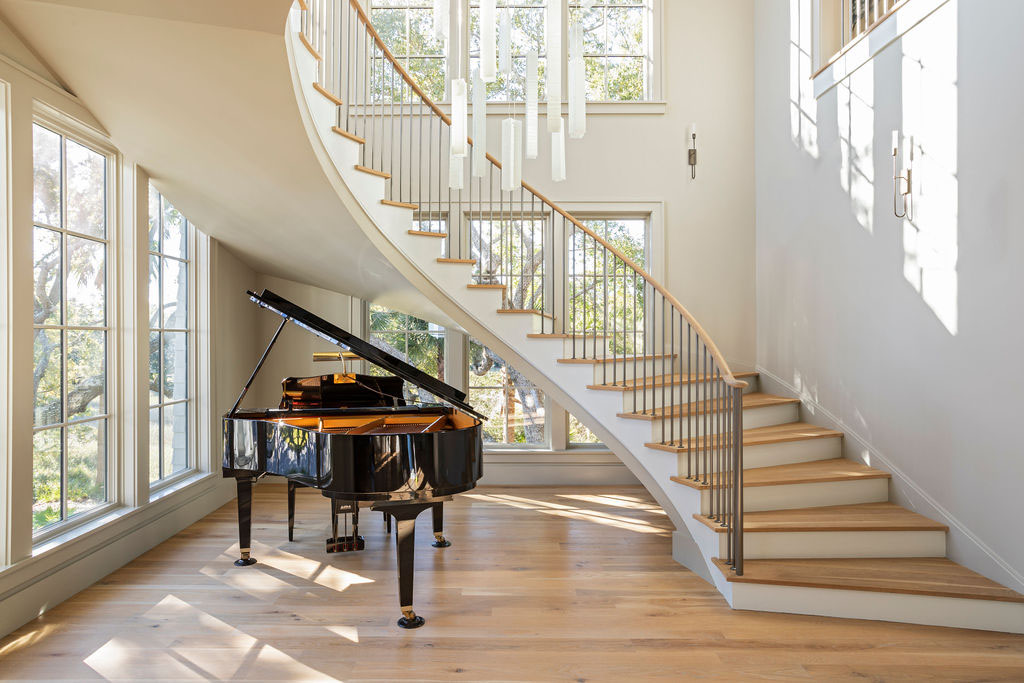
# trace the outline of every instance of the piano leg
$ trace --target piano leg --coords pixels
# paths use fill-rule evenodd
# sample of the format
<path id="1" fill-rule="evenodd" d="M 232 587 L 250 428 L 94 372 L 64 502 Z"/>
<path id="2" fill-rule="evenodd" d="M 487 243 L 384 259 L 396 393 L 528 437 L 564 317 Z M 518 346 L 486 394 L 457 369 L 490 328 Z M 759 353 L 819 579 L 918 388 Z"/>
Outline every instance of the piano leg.
<path id="1" fill-rule="evenodd" d="M 433 525 L 433 532 L 435 539 L 432 546 L 436 548 L 441 548 L 450 547 L 451 543 L 445 537 L 443 533 L 443 502 L 433 503 L 432 509 Z"/>
<path id="2" fill-rule="evenodd" d="M 295 503 L 296 483 L 292 481 L 288 481 L 287 486 L 287 492 L 288 498 L 287 502 L 288 512 L 288 541 L 290 542 L 294 541 L 294 525 Z"/>
<path id="3" fill-rule="evenodd" d="M 255 559 L 251 557 L 251 514 L 253 477 L 239 477 L 236 479 L 238 514 L 240 557 L 234 564 L 238 566 L 248 566 L 256 563 Z"/>
<path id="4" fill-rule="evenodd" d="M 392 530 L 391 518 L 386 511 L 381 514 L 383 514 L 385 525 L 386 534 L 390 535 Z"/>
<path id="5" fill-rule="evenodd" d="M 418 628 L 425 623 L 423 617 L 416 615 L 413 609 L 413 593 L 415 538 L 415 520 L 419 513 L 433 505 L 429 503 L 411 504 L 382 506 L 382 510 L 394 518 L 397 531 L 396 538 L 398 561 L 400 604 L 403 615 L 397 622 L 400 627 L 408 629 Z"/>

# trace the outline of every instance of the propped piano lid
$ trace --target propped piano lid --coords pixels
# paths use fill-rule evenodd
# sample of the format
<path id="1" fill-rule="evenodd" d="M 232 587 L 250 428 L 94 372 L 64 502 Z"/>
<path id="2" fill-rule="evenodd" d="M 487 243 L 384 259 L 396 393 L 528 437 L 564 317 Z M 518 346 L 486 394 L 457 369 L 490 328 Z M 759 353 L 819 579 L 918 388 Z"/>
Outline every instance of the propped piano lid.
<path id="1" fill-rule="evenodd" d="M 465 402 L 465 393 L 429 375 L 375 346 L 268 290 L 264 289 L 260 295 L 252 291 L 247 292 L 252 301 L 306 329 L 317 336 L 342 348 L 423 389 L 448 404 L 483 420 L 487 419 Z"/>

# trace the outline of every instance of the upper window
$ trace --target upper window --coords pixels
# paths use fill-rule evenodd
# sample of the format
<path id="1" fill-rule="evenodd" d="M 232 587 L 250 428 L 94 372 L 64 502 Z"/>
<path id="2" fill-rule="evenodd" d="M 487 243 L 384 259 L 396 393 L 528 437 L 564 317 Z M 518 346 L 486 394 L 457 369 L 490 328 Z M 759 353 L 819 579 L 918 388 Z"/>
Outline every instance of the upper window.
<path id="1" fill-rule="evenodd" d="M 33 530 L 38 531 L 96 509 L 107 502 L 111 483 L 108 475 L 110 423 L 109 377 L 110 303 L 107 265 L 110 253 L 108 156 L 48 126 L 33 124 L 33 235 L 34 297 Z"/>
<path id="2" fill-rule="evenodd" d="M 819 65 L 828 62 L 830 58 L 867 33 L 884 20 L 894 11 L 904 4 L 907 0 L 820 0 L 819 8 L 819 52 L 817 59 Z"/>
<path id="3" fill-rule="evenodd" d="M 646 101 L 654 98 L 655 51 L 652 28 L 653 0 L 598 0 L 585 10 L 583 1 L 571 0 L 568 5 L 570 21 L 578 20 L 583 24 L 586 82 L 586 96 L 589 101 Z M 371 0 L 371 21 L 384 43 L 434 102 L 446 96 L 446 65 L 445 46 L 433 36 L 432 3 L 422 0 Z M 545 0 L 498 0 L 498 14 L 508 12 L 511 29 L 512 77 L 499 73 L 495 81 L 487 85 L 488 101 L 524 102 L 526 87 L 526 56 L 530 49 L 537 49 L 539 94 L 543 93 L 547 56 L 544 50 Z M 469 19 L 465 27 L 469 48 L 469 77 L 479 66 L 480 0 L 470 0 Z M 379 97 L 398 99 L 398 85 L 381 82 Z M 567 73 L 567 64 L 563 62 L 563 74 Z M 563 77 L 563 89 L 569 84 Z"/>
<path id="4" fill-rule="evenodd" d="M 149 402 L 150 409 L 149 432 L 149 479 L 154 483 L 190 469 L 193 465 L 190 417 L 192 406 L 190 372 L 193 327 L 190 303 L 190 274 L 193 225 L 158 192 L 150 185 L 149 196 Z"/>
<path id="5" fill-rule="evenodd" d="M 583 3 L 574 1 L 570 3 L 570 14 L 573 20 L 581 20 L 584 31 L 584 46 L 587 99 L 591 101 L 642 101 L 651 98 L 652 51 L 649 24 L 650 3 L 643 0 L 608 0 L 595 2 L 589 10 L 583 8 Z"/>
<path id="6" fill-rule="evenodd" d="M 441 101 L 445 95 L 446 67 L 445 45 L 437 40 L 433 32 L 433 13 L 431 0 L 372 0 L 370 16 L 372 25 L 402 67 L 407 70 L 432 101 Z M 398 88 L 402 85 L 382 82 L 381 87 L 385 99 L 399 99 Z M 386 96 L 394 88 L 393 98 Z M 375 67 L 375 72 L 379 74 L 381 70 Z"/>
<path id="7" fill-rule="evenodd" d="M 499 4 L 498 13 L 508 12 L 511 29 L 512 76 L 499 72 L 495 80 L 486 86 L 488 101 L 525 101 L 526 85 L 526 58 L 529 51 L 534 48 L 538 54 L 538 98 L 544 90 L 546 59 L 544 47 L 545 11 L 545 0 L 509 0 Z M 480 33 L 480 17 L 479 0 L 472 0 L 470 7 L 470 75 L 479 68 Z"/>

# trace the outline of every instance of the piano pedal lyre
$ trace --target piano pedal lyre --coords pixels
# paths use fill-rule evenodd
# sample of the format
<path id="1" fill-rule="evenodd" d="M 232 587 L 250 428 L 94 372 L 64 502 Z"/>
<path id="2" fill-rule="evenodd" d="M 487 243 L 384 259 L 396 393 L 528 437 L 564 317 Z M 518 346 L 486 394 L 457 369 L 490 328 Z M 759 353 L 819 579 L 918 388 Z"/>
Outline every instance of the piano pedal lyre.
<path id="1" fill-rule="evenodd" d="M 365 549 L 365 539 L 358 534 L 359 508 L 358 502 L 354 501 L 349 504 L 343 504 L 337 499 L 331 498 L 332 512 L 332 537 L 326 540 L 326 552 L 331 553 L 360 551 Z M 339 536 L 338 521 L 339 514 L 344 515 L 344 533 Z M 348 535 L 348 515 L 352 516 L 352 534 Z"/>

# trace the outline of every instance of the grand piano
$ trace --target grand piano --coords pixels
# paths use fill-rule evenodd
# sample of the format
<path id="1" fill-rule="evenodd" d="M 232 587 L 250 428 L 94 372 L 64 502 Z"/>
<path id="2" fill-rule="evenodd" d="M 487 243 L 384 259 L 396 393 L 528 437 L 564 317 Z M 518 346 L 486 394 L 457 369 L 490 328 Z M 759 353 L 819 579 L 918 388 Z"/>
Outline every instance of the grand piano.
<path id="1" fill-rule="evenodd" d="M 237 490 L 240 558 L 235 565 L 247 566 L 256 562 L 251 553 L 251 520 L 252 488 L 256 479 L 267 474 L 286 476 L 289 484 L 289 537 L 293 530 L 295 486 L 318 488 L 331 500 L 333 537 L 326 542 L 328 551 L 362 549 L 357 526 L 351 536 L 338 537 L 337 516 L 339 509 L 351 510 L 356 527 L 360 502 L 395 522 L 401 616 L 397 623 L 404 628 L 422 627 L 424 619 L 413 611 L 413 569 L 415 520 L 421 511 L 433 509 L 438 548 L 448 544 L 439 530 L 441 503 L 454 495 L 472 489 L 482 474 L 482 416 L 465 402 L 465 394 L 266 289 L 261 293 L 247 292 L 253 302 L 281 317 L 281 322 L 230 412 L 223 419 L 223 476 L 236 478 Z M 287 323 L 291 322 L 341 349 L 341 359 L 355 355 L 391 373 L 393 377 L 374 377 L 345 372 L 314 377 L 285 379 L 281 404 L 275 408 L 242 410 L 240 406 Z M 404 396 L 404 382 L 409 382 L 434 400 L 410 402 Z"/>

